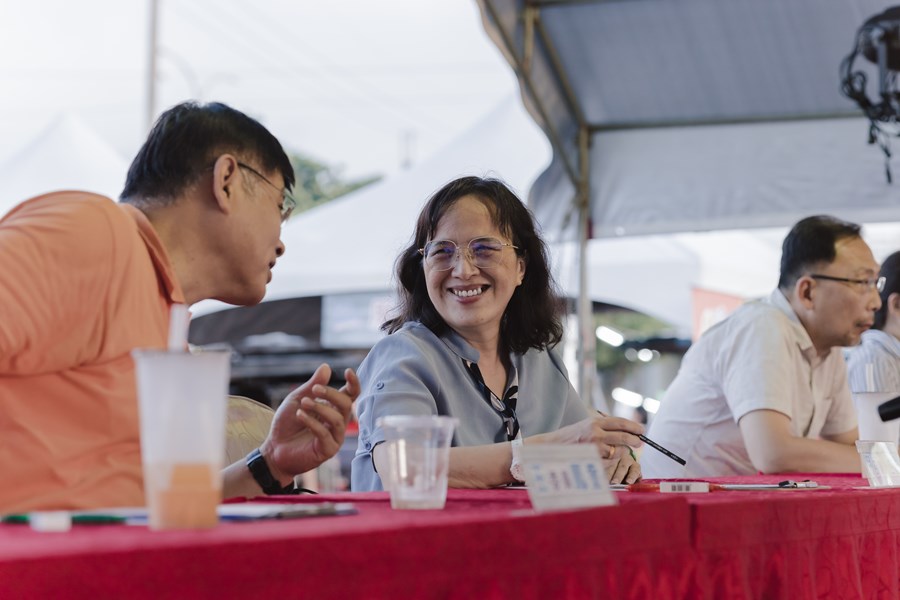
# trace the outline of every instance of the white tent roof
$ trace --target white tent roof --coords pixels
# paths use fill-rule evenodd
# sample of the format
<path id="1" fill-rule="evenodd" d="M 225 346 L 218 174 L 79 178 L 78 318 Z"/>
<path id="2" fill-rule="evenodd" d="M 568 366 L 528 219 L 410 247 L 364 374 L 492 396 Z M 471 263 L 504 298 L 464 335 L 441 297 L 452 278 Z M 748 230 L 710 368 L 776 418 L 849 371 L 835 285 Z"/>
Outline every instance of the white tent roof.
<path id="1" fill-rule="evenodd" d="M 417 167 L 292 219 L 286 226 L 282 238 L 286 246 L 286 257 L 281 259 L 267 293 L 267 299 L 307 295 L 386 288 L 390 285 L 395 258 L 410 239 L 416 219 L 427 198 L 448 181 L 463 175 L 495 176 L 505 181 L 524 198 L 536 174 L 549 162 L 549 148 L 538 128 L 530 122 L 520 103 L 509 97 L 469 130 Z"/>
<path id="2" fill-rule="evenodd" d="M 108 143 L 76 116 L 68 113 L 56 118 L 29 144 L 0 165 L 0 217 L 23 200 L 51 191 L 81 189 L 103 194 L 115 199 L 122 190 L 127 170 L 128 164 Z"/>
<path id="3" fill-rule="evenodd" d="M 394 261 L 411 236 L 416 219 L 427 198 L 445 183 L 459 176 L 471 174 L 501 178 L 524 198 L 535 176 L 549 161 L 549 148 L 541 133 L 515 98 L 509 98 L 498 105 L 470 129 L 437 153 L 416 167 L 290 219 L 284 227 L 282 238 L 287 253 L 278 261 L 265 300 L 349 292 L 389 290 L 392 285 Z M 196 316 L 228 307 L 222 303 L 202 302 L 192 309 Z"/>

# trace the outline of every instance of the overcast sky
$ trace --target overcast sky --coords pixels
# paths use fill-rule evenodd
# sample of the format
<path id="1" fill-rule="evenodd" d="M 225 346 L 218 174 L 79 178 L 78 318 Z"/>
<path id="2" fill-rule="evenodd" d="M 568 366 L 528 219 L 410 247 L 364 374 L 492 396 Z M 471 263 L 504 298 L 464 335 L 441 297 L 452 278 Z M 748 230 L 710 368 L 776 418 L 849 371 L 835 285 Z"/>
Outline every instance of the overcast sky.
<path id="1" fill-rule="evenodd" d="M 485 34 L 475 0 L 159 0 L 157 111 L 185 99 L 222 100 L 258 118 L 288 147 L 344 168 L 346 176 L 396 172 L 405 157 L 417 163 L 441 147 L 518 88 L 511 70 Z M 66 110 L 80 117 L 130 162 L 146 132 L 149 0 L 0 0 L 0 162 L 11 156 Z"/>

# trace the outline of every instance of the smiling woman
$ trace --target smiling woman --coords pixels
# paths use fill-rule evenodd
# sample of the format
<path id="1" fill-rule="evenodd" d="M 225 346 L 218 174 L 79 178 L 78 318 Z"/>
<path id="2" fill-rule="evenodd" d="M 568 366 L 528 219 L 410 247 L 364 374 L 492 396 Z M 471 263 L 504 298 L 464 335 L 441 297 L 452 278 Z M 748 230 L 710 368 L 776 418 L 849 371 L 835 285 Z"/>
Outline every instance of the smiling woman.
<path id="1" fill-rule="evenodd" d="M 627 420 L 592 414 L 574 391 L 559 355 L 552 349 L 560 339 L 562 330 L 557 312 L 560 305 L 549 270 L 546 249 L 524 204 L 500 180 L 465 177 L 448 183 L 431 198 L 419 215 L 413 240 L 401 255 L 397 267 L 401 301 L 398 316 L 382 327 L 391 334 L 377 343 L 359 369 L 363 389 L 358 403 L 360 439 L 352 467 L 353 490 L 382 489 L 378 466 L 382 465 L 384 433 L 375 422 L 386 415 L 446 415 L 460 419 L 450 452 L 449 483 L 450 487 L 487 487 L 514 483 L 518 478 L 514 452 L 521 443 L 594 443 L 610 462 L 609 475 L 614 482 L 638 480 L 641 471 L 627 447 L 640 445 L 641 425 Z"/>

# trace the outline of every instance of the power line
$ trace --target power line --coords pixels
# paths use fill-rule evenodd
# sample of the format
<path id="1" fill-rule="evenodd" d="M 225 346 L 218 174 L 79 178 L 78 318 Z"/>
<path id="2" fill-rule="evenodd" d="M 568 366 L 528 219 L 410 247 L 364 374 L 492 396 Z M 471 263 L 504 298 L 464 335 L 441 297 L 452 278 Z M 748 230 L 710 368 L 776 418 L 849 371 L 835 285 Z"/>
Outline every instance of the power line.
<path id="1" fill-rule="evenodd" d="M 222 40 L 227 40 L 230 47 L 239 46 L 244 50 L 245 54 L 238 54 L 243 60 L 247 60 L 248 56 L 254 55 L 269 65 L 272 61 L 272 56 L 264 51 L 258 46 L 249 44 L 243 37 L 236 36 L 232 33 L 235 29 L 231 23 L 221 21 L 218 10 L 226 4 L 216 6 L 216 10 L 203 11 L 199 9 L 191 15 L 182 14 L 192 25 L 211 33 L 211 38 L 218 43 Z M 351 120 L 362 126 L 379 133 L 384 132 L 377 127 L 378 124 L 349 113 L 341 112 L 331 105 L 326 104 L 324 108 L 339 115 L 345 119 Z M 171 3 L 172 7 L 177 7 L 176 12 L 181 11 L 190 6 L 190 11 L 194 11 L 195 7 L 191 2 Z M 274 68 L 289 79 L 294 76 L 292 71 L 284 66 Z M 304 95 L 304 91 L 295 87 L 294 92 Z"/>
<path id="2" fill-rule="evenodd" d="M 285 26 L 283 21 L 277 21 L 263 25 L 259 20 L 259 13 L 249 13 L 246 4 L 217 5 L 220 9 L 225 6 L 233 8 L 238 7 L 244 10 L 247 18 L 243 19 L 237 18 L 239 22 L 252 22 L 265 33 L 270 33 L 276 29 L 280 30 L 277 35 L 266 35 L 262 38 L 268 42 L 273 43 L 277 40 L 282 47 L 285 55 L 289 56 L 299 48 L 317 61 L 313 64 L 317 66 L 321 65 L 321 73 L 333 82 L 343 85 L 345 89 L 369 100 L 375 100 L 381 105 L 382 109 L 407 122 L 411 122 L 410 113 L 418 113 L 419 118 L 431 122 L 432 118 L 416 107 L 388 94 L 383 90 L 369 84 L 354 81 L 344 75 L 344 68 L 334 63 L 317 50 L 297 39 L 297 33 L 291 31 Z M 363 84 L 367 89 L 362 89 L 359 84 Z M 291 40 L 288 47 L 287 40 Z"/>

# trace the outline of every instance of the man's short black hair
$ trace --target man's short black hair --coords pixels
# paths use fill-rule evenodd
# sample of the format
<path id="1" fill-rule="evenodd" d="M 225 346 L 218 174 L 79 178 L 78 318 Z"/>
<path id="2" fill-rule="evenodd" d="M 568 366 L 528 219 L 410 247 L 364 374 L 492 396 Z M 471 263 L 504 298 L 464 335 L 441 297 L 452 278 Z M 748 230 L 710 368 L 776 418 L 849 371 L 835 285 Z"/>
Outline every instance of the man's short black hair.
<path id="1" fill-rule="evenodd" d="M 125 203 L 164 205 L 170 203 L 214 164 L 216 158 L 225 153 L 233 153 L 243 160 L 256 161 L 267 172 L 278 172 L 282 175 L 285 187 L 290 190 L 295 180 L 292 166 L 280 143 L 263 125 L 241 112 L 221 103 L 200 104 L 195 102 L 185 102 L 169 109 L 160 115 L 148 137 L 131 164 L 120 200 Z"/>
<path id="2" fill-rule="evenodd" d="M 836 256 L 836 242 L 848 238 L 859 238 L 861 229 L 859 225 L 841 220 L 832 216 L 818 215 L 805 218 L 794 225 L 783 242 L 779 288 L 786 291 L 793 287 L 798 279 L 823 263 L 832 263 Z"/>

